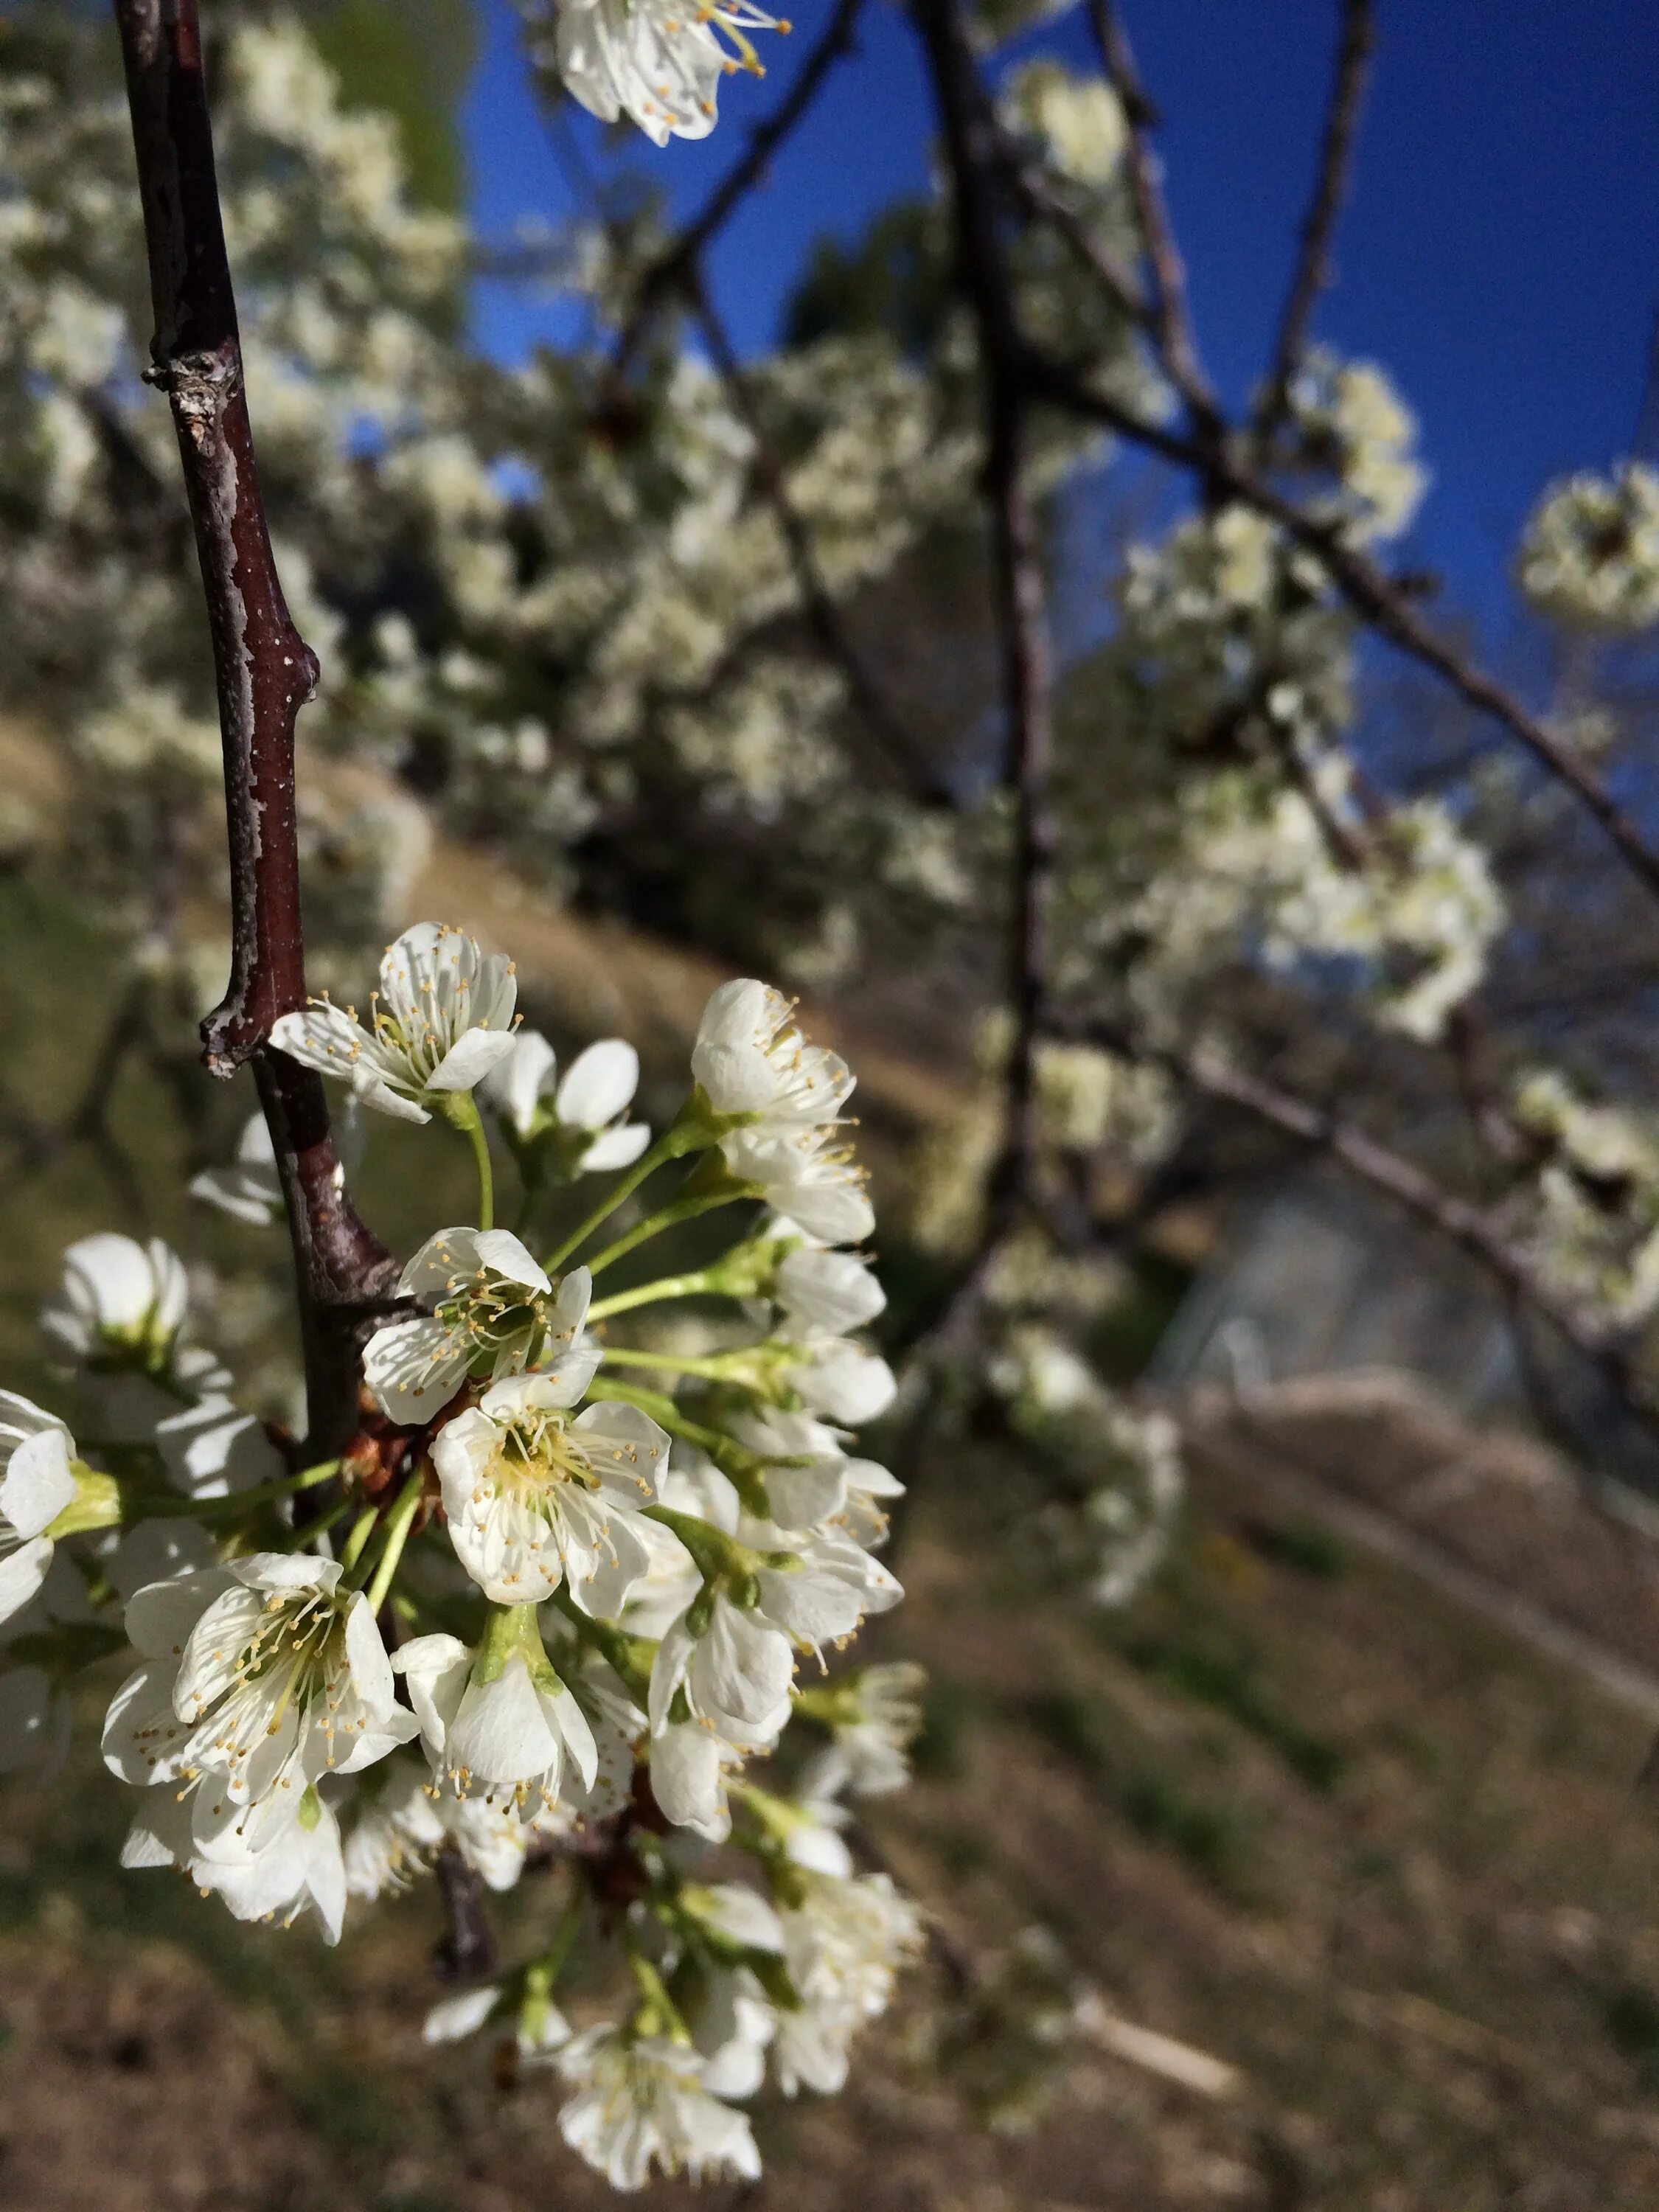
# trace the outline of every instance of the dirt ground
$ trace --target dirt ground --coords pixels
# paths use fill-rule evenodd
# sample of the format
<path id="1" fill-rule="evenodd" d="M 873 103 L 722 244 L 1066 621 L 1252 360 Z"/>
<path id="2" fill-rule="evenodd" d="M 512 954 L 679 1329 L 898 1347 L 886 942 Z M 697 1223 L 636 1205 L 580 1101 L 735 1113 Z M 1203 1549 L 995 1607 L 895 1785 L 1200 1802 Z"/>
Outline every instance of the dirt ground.
<path id="1" fill-rule="evenodd" d="M 757 2189 L 708 2191 L 708 2202 L 790 2212 L 1147 2212 L 1209 2205 L 1310 2212 L 1620 2212 L 1659 2200 L 1659 1812 L 1634 1784 L 1649 1748 L 1646 1726 L 1581 1677 L 1376 1558 L 1273 1507 L 1236 1476 L 1199 1467 L 1187 1529 L 1160 1584 L 1127 1614 L 1103 1620 L 1048 1597 L 1033 1565 L 1008 1565 L 1006 1463 L 989 1447 L 934 1468 L 900 1564 L 912 1594 L 881 1649 L 924 1658 L 935 1675 L 920 1782 L 872 1823 L 878 1847 L 938 1917 L 943 1958 L 915 1972 L 896 2014 L 863 2045 L 844 2099 L 763 2101 L 755 2118 L 768 2169 Z M 10 2212 L 495 2212 L 610 2201 L 558 2142 L 551 2082 L 498 2087 L 487 2049 L 422 2046 L 434 1913 L 429 1887 L 365 1915 L 335 1954 L 304 1931 L 244 1930 L 173 1877 L 116 1869 L 121 1796 L 92 1773 L 90 1712 L 69 1788 L 0 1796 L 0 2199 Z M 1050 1929 L 1115 2016 L 1225 2063 L 1230 2094 L 1201 2094 L 1086 2040 L 1023 2132 L 985 2127 L 975 2099 L 1011 2062 L 989 2027 L 951 2037 L 951 1965 L 981 1975 L 1029 1924 Z M 508 1955 L 555 1908 L 546 1876 L 520 1892 L 503 1929 Z"/>

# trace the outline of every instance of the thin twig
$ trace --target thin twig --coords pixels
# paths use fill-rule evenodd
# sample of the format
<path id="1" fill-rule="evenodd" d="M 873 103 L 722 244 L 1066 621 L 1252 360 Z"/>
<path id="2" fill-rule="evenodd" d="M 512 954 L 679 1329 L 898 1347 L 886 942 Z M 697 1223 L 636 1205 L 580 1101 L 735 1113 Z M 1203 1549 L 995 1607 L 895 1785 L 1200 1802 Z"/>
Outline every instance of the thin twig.
<path id="1" fill-rule="evenodd" d="M 319 665 L 290 620 L 276 572 L 254 456 L 206 98 L 197 0 L 114 0 L 131 115 L 155 321 L 149 380 L 167 392 L 172 406 L 207 601 L 223 743 L 232 893 L 232 978 L 223 1002 L 202 1025 L 209 1067 L 224 1076 L 251 1059 L 276 1154 L 296 1261 L 312 1434 L 305 1448 L 313 1460 L 337 1449 L 356 1420 L 357 1382 L 356 1328 L 362 1302 L 385 1289 L 394 1264 L 345 1199 L 320 1079 L 265 1045 L 273 1022 L 306 1002 L 295 796 L 294 733 L 298 710 L 313 691 Z"/>
<path id="2" fill-rule="evenodd" d="M 1127 316 L 1139 325 L 1151 326 L 1151 308 L 1131 273 L 1123 268 L 1088 222 L 1069 203 L 1041 164 L 1029 158 L 1017 139 L 992 112 L 989 125 L 999 168 L 1012 198 L 1031 220 L 1049 225 Z"/>
<path id="3" fill-rule="evenodd" d="M 1207 445 L 1219 441 L 1224 427 L 1219 408 L 1200 365 L 1187 295 L 1184 267 L 1164 198 L 1158 161 L 1150 135 L 1158 116 L 1139 77 L 1128 38 L 1110 0 L 1089 0 L 1088 16 L 1103 68 L 1122 107 L 1127 128 L 1126 167 L 1151 278 L 1151 319 L 1163 364 L 1187 406 L 1195 436 Z"/>
<path id="4" fill-rule="evenodd" d="M 762 176 L 769 161 L 803 119 L 834 64 L 851 50 L 864 0 L 838 0 L 834 13 L 776 110 L 750 129 L 745 151 L 711 194 L 702 209 L 648 264 L 641 278 L 617 343 L 613 368 L 619 377 L 629 370 L 660 307 L 694 278 L 703 253 Z"/>
<path id="5" fill-rule="evenodd" d="M 1265 453 L 1287 410 L 1291 386 L 1304 354 L 1314 309 L 1330 277 L 1331 244 L 1351 180 L 1354 143 L 1376 39 L 1371 0 L 1343 0 L 1341 34 L 1313 193 L 1302 229 L 1298 256 L 1277 333 L 1270 368 L 1252 429 L 1256 453 Z"/>
<path id="6" fill-rule="evenodd" d="M 1055 1020 L 1054 1034 L 1092 1042 L 1139 1062 L 1160 1066 L 1188 1089 L 1243 1109 L 1264 1123 L 1331 1158 L 1356 1178 L 1389 1199 L 1481 1263 L 1504 1291 L 1540 1317 L 1607 1378 L 1623 1401 L 1650 1425 L 1659 1420 L 1659 1394 L 1638 1374 L 1623 1335 L 1559 1297 L 1489 1210 L 1449 1193 L 1413 1163 L 1329 1109 L 1228 1063 L 1201 1048 L 1154 1048 L 1115 1023 L 1085 1015 Z"/>
<path id="7" fill-rule="evenodd" d="M 1200 477 L 1209 486 L 1273 519 L 1318 559 L 1340 596 L 1376 633 L 1437 677 L 1470 707 L 1499 722 L 1551 775 L 1573 792 L 1647 890 L 1659 896 L 1659 853 L 1582 756 L 1559 738 L 1510 690 L 1424 618 L 1408 595 L 1368 554 L 1346 542 L 1338 530 L 1297 507 L 1231 446 L 1215 449 L 1180 432 L 1146 420 L 1061 363 L 1027 348 L 1023 368 L 1034 397 L 1103 426 Z"/>

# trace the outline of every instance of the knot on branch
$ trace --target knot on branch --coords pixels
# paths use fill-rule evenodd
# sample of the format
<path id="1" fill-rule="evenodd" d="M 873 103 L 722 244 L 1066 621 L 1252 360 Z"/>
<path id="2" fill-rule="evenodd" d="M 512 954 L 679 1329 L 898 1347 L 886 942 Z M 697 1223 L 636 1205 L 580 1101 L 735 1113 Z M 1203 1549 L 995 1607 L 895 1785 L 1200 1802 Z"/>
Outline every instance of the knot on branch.
<path id="1" fill-rule="evenodd" d="M 217 419 L 244 388 L 243 369 L 239 346 L 233 336 L 214 349 L 185 351 L 156 358 L 143 373 L 143 381 L 167 394 L 179 416 L 192 420 Z"/>

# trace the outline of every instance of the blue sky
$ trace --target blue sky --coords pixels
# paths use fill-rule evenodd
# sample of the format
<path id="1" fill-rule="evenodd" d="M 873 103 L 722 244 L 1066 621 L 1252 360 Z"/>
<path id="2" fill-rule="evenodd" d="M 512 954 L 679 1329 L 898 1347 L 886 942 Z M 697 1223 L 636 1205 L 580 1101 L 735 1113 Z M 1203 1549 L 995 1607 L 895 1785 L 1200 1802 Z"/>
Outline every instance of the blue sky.
<path id="1" fill-rule="evenodd" d="M 1320 331 L 1344 350 L 1387 365 L 1419 416 L 1436 480 L 1413 550 L 1444 571 L 1451 599 L 1491 620 L 1499 613 L 1503 567 L 1518 524 L 1543 480 L 1573 466 L 1603 466 L 1629 448 L 1659 290 L 1659 7 L 1638 0 L 1381 0 L 1379 47 L 1354 196 L 1340 239 L 1338 281 L 1322 313 Z M 1164 110 L 1163 151 L 1206 360 L 1226 391 L 1241 392 L 1258 373 L 1287 273 L 1315 150 L 1334 40 L 1335 5 L 1308 0 L 1128 0 L 1128 20 L 1148 84 Z M 860 52 L 841 64 L 814 113 L 718 247 L 712 271 L 732 330 L 745 348 L 766 343 L 805 247 L 827 230 L 851 238 L 885 200 L 923 186 L 932 113 L 912 33 L 893 0 L 872 0 Z M 489 231 L 503 233 L 520 214 L 557 215 L 572 199 L 517 63 L 507 0 L 484 0 L 488 37 L 466 112 L 475 214 Z M 826 0 L 801 0 L 793 42 L 770 41 L 777 61 L 764 87 L 729 80 L 714 137 L 658 151 L 641 138 L 629 157 L 665 184 L 677 210 L 693 210 L 742 147 L 744 128 L 785 86 Z M 479 329 L 490 346 L 511 356 L 557 322 L 550 307 L 492 291 L 479 297 Z M 1080 22 L 1054 29 L 1045 42 L 1085 58 Z M 581 118 L 582 140 L 596 155 L 601 141 Z"/>

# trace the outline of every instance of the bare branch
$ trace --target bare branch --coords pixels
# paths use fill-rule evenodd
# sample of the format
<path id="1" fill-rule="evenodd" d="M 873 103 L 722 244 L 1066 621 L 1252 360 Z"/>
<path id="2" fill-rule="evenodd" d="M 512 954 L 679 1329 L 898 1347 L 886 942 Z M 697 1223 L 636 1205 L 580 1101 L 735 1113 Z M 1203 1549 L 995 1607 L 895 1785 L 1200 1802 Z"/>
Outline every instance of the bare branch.
<path id="1" fill-rule="evenodd" d="M 645 270 L 619 340 L 613 366 L 616 374 L 625 374 L 665 300 L 684 291 L 696 278 L 702 256 L 763 174 L 769 161 L 805 117 L 835 63 L 851 51 L 864 0 L 838 0 L 835 11 L 775 112 L 751 128 L 745 152 L 711 194 L 704 206 Z"/>
<path id="2" fill-rule="evenodd" d="M 1481 1263 L 1507 1295 L 1539 1316 L 1605 1376 L 1624 1402 L 1650 1424 L 1659 1423 L 1659 1394 L 1635 1370 L 1625 1337 L 1559 1296 L 1488 1209 L 1454 1195 L 1407 1158 L 1325 1107 L 1229 1064 L 1202 1048 L 1176 1049 L 1154 1048 L 1115 1023 L 1085 1016 L 1055 1019 L 1054 1034 L 1091 1041 L 1138 1061 L 1161 1066 L 1188 1089 L 1240 1109 L 1297 1141 L 1328 1154 L 1354 1177 L 1384 1195 Z"/>
<path id="3" fill-rule="evenodd" d="M 1128 39 L 1110 0 L 1089 0 L 1088 15 L 1103 66 L 1123 109 L 1127 131 L 1127 162 L 1130 187 L 1152 278 L 1151 319 L 1163 365 L 1186 403 L 1195 434 L 1206 444 L 1220 439 L 1224 427 L 1219 408 L 1200 365 L 1187 297 L 1185 271 L 1164 198 L 1158 161 L 1149 136 L 1158 116 L 1140 80 Z"/>
<path id="4" fill-rule="evenodd" d="M 1031 220 L 1048 225 L 1060 237 L 1079 263 L 1089 270 L 1122 312 L 1138 325 L 1151 327 L 1152 312 L 1132 273 L 1123 269 L 1082 216 L 1072 207 L 1040 163 L 1031 160 L 993 112 L 989 125 L 999 168 L 1012 198 Z"/>
<path id="5" fill-rule="evenodd" d="M 810 530 L 792 497 L 783 468 L 757 404 L 754 392 L 708 293 L 700 269 L 694 268 L 686 277 L 695 313 L 732 406 L 752 440 L 756 475 L 783 540 L 808 622 L 823 656 L 841 672 L 857 719 L 875 744 L 866 748 L 870 764 L 887 780 L 896 781 L 921 805 L 945 808 L 955 806 L 954 796 L 917 756 L 907 731 L 876 687 L 850 638 L 817 560 Z"/>
<path id="6" fill-rule="evenodd" d="M 915 0 L 915 16 L 931 67 L 952 180 L 957 278 L 975 318 L 983 385 L 986 438 L 985 492 L 991 522 L 1006 731 L 1003 782 L 1014 806 L 1013 911 L 1011 918 L 1008 988 L 1015 1026 L 1008 1065 L 1005 1140 L 991 1177 L 987 1243 L 993 1245 L 1012 1223 L 1030 1188 L 1039 1139 L 1034 1055 L 1045 1006 L 1058 836 L 1049 792 L 1053 744 L 1051 701 L 1053 675 L 1040 530 L 1026 476 L 1026 381 L 1012 281 L 998 222 L 995 183 L 1000 161 L 994 128 L 957 0 Z"/>
<path id="7" fill-rule="evenodd" d="M 273 1022 L 306 1000 L 295 798 L 294 723 L 316 682 L 318 664 L 290 620 L 276 573 L 253 451 L 234 299 L 221 216 L 196 0 L 115 0 L 132 121 L 155 319 L 149 379 L 167 393 L 173 410 L 209 611 L 224 753 L 232 896 L 233 971 L 226 999 L 202 1025 L 209 1067 L 224 1076 L 252 1058 L 283 1181 L 298 1274 L 313 1456 L 344 1440 L 356 1413 L 356 1309 L 387 1287 L 395 1263 L 355 1215 L 345 1196 L 319 1079 L 264 1044 Z"/>
<path id="8" fill-rule="evenodd" d="M 155 325 L 148 380 L 167 392 L 172 405 L 208 602 L 224 748 L 234 909 L 233 972 L 225 999 L 203 1024 L 209 1066 L 226 1075 L 250 1057 L 278 1015 L 305 1003 L 292 762 L 296 712 L 313 691 L 319 665 L 289 617 L 275 569 L 253 455 L 234 306 L 221 217 L 195 0 L 117 0 L 143 210 Z"/>
<path id="9" fill-rule="evenodd" d="M 1343 0 L 1340 40 L 1312 198 L 1303 225 L 1298 257 L 1279 324 L 1268 375 L 1253 428 L 1256 451 L 1264 452 L 1285 414 L 1291 385 L 1304 355 L 1315 306 L 1330 278 L 1330 248 L 1351 179 L 1353 149 L 1376 40 L 1371 0 Z"/>
<path id="10" fill-rule="evenodd" d="M 444 1911 L 444 1932 L 433 1954 L 433 1973 L 443 1982 L 483 1981 L 495 1971 L 500 1950 L 479 1875 L 453 1845 L 446 1845 L 437 1855 L 434 1868 Z"/>

